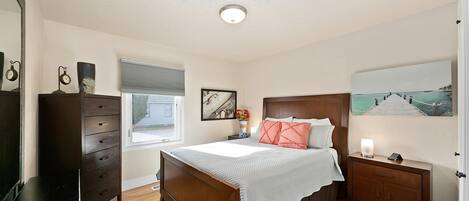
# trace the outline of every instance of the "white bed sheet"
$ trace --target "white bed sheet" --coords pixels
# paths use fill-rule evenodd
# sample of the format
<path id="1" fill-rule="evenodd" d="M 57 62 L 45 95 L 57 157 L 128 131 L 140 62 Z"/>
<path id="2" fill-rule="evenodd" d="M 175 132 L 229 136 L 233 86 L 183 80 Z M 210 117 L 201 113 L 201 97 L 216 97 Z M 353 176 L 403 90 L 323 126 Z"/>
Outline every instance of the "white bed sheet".
<path id="1" fill-rule="evenodd" d="M 226 141 L 180 148 L 169 151 L 187 163 L 199 168 L 209 174 L 215 177 L 240 188 L 240 201 L 298 201 L 302 198 L 308 196 L 317 191 L 323 186 L 331 184 L 334 181 L 345 181 L 337 162 L 337 151 L 331 148 L 325 149 L 312 149 L 302 150 L 287 148 L 283 148 L 278 146 L 258 143 L 256 139 L 246 139 Z"/>

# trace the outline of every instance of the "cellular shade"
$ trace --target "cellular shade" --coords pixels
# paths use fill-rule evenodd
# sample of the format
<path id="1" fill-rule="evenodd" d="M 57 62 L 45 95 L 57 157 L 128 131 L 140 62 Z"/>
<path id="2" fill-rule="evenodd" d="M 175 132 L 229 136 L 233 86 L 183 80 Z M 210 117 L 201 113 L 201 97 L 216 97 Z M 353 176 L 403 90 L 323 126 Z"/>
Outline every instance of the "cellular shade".
<path id="1" fill-rule="evenodd" d="M 154 65 L 149 65 L 145 64 L 122 59 L 121 62 L 122 74 L 121 91 L 127 93 L 155 94 L 162 95 L 167 95 L 184 96 L 185 90 L 185 75 L 184 70 L 170 68 L 162 66 Z"/>

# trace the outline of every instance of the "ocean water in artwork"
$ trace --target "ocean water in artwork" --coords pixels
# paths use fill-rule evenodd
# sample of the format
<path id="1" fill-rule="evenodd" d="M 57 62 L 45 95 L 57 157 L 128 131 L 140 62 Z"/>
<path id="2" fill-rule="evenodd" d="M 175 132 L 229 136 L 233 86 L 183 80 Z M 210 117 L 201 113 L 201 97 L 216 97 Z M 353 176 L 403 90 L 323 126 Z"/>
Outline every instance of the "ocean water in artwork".
<path id="1" fill-rule="evenodd" d="M 352 94 L 352 114 L 357 115 L 393 115 L 392 111 L 398 111 L 400 112 L 394 115 L 400 115 L 403 113 L 414 116 L 453 116 L 452 93 L 450 85 L 449 88 L 437 90 L 429 91 L 403 92 L 378 93 L 374 94 Z"/>

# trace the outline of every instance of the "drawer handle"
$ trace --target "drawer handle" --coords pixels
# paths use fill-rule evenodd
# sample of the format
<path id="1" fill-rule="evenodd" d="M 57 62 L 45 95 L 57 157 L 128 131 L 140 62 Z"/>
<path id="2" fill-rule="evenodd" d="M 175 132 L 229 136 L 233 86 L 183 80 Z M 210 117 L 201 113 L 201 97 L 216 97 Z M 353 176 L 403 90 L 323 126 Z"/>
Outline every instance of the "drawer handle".
<path id="1" fill-rule="evenodd" d="M 106 126 L 109 124 L 106 122 L 99 122 L 98 125 L 101 126 Z"/>
<path id="2" fill-rule="evenodd" d="M 103 174 L 98 176 L 100 177 L 98 178 L 102 179 L 107 175 L 105 174 Z"/>
<path id="3" fill-rule="evenodd" d="M 107 140 L 107 138 L 101 140 L 99 140 L 99 144 L 100 142 L 101 144 L 106 142 Z"/>
<path id="4" fill-rule="evenodd" d="M 109 156 L 105 156 L 98 159 L 101 161 L 109 159 Z"/>
<path id="5" fill-rule="evenodd" d="M 102 196 L 106 194 L 107 194 L 108 190 L 104 190 L 100 192 L 99 195 Z"/>
<path id="6" fill-rule="evenodd" d="M 105 107 L 103 105 L 99 105 L 98 107 L 99 109 L 103 109 Z"/>
<path id="7" fill-rule="evenodd" d="M 378 174 L 374 174 L 379 177 L 392 179 L 395 177 L 391 175 Z"/>

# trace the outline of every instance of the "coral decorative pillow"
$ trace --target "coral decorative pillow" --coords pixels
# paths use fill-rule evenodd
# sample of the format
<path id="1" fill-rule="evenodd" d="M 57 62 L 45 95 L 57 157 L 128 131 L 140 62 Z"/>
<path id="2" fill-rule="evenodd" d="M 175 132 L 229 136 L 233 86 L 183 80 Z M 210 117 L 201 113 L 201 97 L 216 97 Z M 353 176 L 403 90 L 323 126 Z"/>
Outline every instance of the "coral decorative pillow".
<path id="1" fill-rule="evenodd" d="M 307 149 L 308 141 L 308 137 L 310 132 L 311 126 L 311 124 L 309 123 L 282 122 L 280 134 L 280 137 L 278 145 L 282 147 L 285 147 L 299 149 Z"/>
<path id="2" fill-rule="evenodd" d="M 281 122 L 275 121 L 264 120 L 261 124 L 261 132 L 259 142 L 262 143 L 269 144 L 273 144 L 277 145 L 279 141 L 279 135 L 281 128 Z"/>

